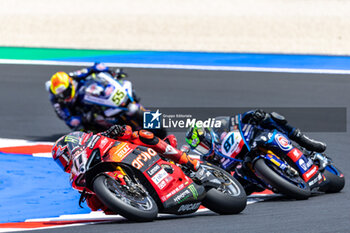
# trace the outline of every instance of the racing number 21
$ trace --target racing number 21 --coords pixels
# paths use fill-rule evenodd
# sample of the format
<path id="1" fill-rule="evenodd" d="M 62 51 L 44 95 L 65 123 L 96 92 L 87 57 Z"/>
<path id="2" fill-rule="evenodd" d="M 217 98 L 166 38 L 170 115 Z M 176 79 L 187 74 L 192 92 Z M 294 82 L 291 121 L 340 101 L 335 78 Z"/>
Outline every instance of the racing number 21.
<path id="1" fill-rule="evenodd" d="M 112 101 L 117 105 L 119 105 L 124 97 L 125 97 L 125 93 L 123 91 L 119 90 L 114 94 L 113 98 L 112 96 Z"/>

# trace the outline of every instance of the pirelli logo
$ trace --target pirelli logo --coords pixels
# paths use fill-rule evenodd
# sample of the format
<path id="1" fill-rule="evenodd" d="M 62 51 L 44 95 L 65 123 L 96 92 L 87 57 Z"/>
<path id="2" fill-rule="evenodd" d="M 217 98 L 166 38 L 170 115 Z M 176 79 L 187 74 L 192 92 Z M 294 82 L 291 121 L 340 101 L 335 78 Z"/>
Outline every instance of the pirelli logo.
<path id="1" fill-rule="evenodd" d="M 128 143 L 123 142 L 118 145 L 119 146 L 114 147 L 110 150 L 110 154 L 111 154 L 113 160 L 118 161 L 118 162 L 123 160 L 126 156 L 132 152 L 133 150 Z"/>

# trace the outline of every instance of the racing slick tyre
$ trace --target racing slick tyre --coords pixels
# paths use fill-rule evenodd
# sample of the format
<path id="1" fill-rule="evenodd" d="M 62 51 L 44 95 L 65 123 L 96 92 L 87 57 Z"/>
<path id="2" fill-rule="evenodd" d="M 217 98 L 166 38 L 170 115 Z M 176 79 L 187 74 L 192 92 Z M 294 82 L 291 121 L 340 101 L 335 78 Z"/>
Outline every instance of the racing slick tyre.
<path id="1" fill-rule="evenodd" d="M 139 194 L 141 193 L 136 190 L 132 193 L 129 188 L 120 184 L 119 182 L 106 175 L 100 175 L 95 178 L 93 183 L 93 187 L 94 191 L 101 202 L 114 212 L 119 214 L 128 219 L 139 222 L 150 221 L 154 220 L 157 216 L 158 212 L 158 208 L 157 205 L 153 199 L 149 194 L 145 195 Z"/>
<path id="2" fill-rule="evenodd" d="M 345 184 L 345 179 L 343 173 L 337 168 L 333 165 L 328 165 L 325 169 L 323 173 L 323 176 L 324 174 L 326 184 L 318 190 L 328 193 L 333 193 L 340 192 L 343 188 Z"/>
<path id="3" fill-rule="evenodd" d="M 282 170 L 275 165 L 264 159 L 260 158 L 253 165 L 254 169 L 258 175 L 262 179 L 269 184 L 274 188 L 278 190 L 278 192 L 283 194 L 291 198 L 299 200 L 303 200 L 308 199 L 311 195 L 311 191 L 309 185 L 299 176 L 295 177 L 291 177 Z"/>
<path id="4" fill-rule="evenodd" d="M 218 167 L 208 163 L 203 163 L 202 166 L 213 174 L 217 178 L 222 182 L 221 186 L 217 188 L 212 188 L 208 190 L 204 199 L 202 203 L 205 207 L 219 214 L 237 214 L 244 210 L 246 206 L 247 202 L 247 197 L 243 187 L 234 177 L 224 170 Z"/>

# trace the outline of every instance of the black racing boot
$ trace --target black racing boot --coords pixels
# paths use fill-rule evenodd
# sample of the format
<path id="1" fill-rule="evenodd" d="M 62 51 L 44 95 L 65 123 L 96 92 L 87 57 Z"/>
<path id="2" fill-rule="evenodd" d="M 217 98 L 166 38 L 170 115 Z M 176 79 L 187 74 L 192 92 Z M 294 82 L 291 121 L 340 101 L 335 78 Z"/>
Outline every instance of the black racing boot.
<path id="1" fill-rule="evenodd" d="M 244 178 L 246 173 L 248 177 L 251 173 L 252 175 L 252 171 L 248 170 L 242 166 L 241 168 L 237 168 L 234 173 L 233 176 L 243 187 L 245 191 L 247 196 L 252 194 L 254 192 L 261 192 L 265 190 L 265 188 L 260 187 L 252 182 L 251 182 Z M 255 176 L 254 173 L 253 176 Z"/>
<path id="2" fill-rule="evenodd" d="M 326 149 L 326 144 L 322 142 L 314 140 L 309 138 L 305 135 L 298 129 L 295 129 L 293 133 L 290 135 L 290 139 L 294 140 L 296 142 L 301 146 L 310 151 L 313 151 L 321 153 L 325 151 Z"/>

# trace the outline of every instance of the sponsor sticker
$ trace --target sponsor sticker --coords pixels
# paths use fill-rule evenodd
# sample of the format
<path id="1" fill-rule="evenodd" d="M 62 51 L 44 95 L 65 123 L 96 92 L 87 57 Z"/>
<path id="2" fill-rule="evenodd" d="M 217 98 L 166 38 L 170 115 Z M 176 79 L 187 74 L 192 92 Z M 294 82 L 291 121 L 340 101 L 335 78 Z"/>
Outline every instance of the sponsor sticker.
<path id="1" fill-rule="evenodd" d="M 156 164 L 150 168 L 146 171 L 149 176 L 152 177 L 153 177 L 153 175 L 157 173 L 161 168 L 158 164 Z"/>
<path id="2" fill-rule="evenodd" d="M 149 149 L 148 147 L 147 152 L 143 152 L 138 155 L 137 158 L 134 159 L 131 164 L 135 167 L 135 168 L 140 169 L 144 166 L 144 162 L 146 162 L 150 160 L 153 157 L 157 155 L 157 152 L 150 148 Z"/>
<path id="3" fill-rule="evenodd" d="M 322 182 L 323 178 L 320 172 L 319 175 L 312 180 L 308 182 L 309 186 L 311 186 L 315 184 L 316 183 L 320 184 Z"/>
<path id="4" fill-rule="evenodd" d="M 167 182 L 165 178 L 164 180 L 163 180 L 157 185 L 159 189 L 163 190 L 162 189 L 167 185 Z"/>
<path id="5" fill-rule="evenodd" d="M 190 204 L 182 205 L 179 207 L 178 212 L 185 212 L 189 211 L 196 210 L 198 209 L 201 203 L 199 201 L 198 203 L 194 203 Z"/>
<path id="6" fill-rule="evenodd" d="M 181 203 L 187 199 L 191 193 L 187 188 L 186 190 L 185 190 L 173 198 L 174 201 L 178 203 Z"/>
<path id="7" fill-rule="evenodd" d="M 152 178 L 152 181 L 157 185 L 164 179 L 168 176 L 168 174 L 165 170 L 161 168 Z"/>
<path id="8" fill-rule="evenodd" d="M 114 160 L 121 161 L 129 154 L 131 153 L 133 149 L 132 149 L 128 143 L 122 142 L 116 147 L 111 150 L 112 154 Z"/>
<path id="9" fill-rule="evenodd" d="M 196 200 L 198 198 L 198 194 L 197 190 L 193 184 L 189 185 L 188 187 L 192 193 L 193 196 Z"/>
<path id="10" fill-rule="evenodd" d="M 310 178 L 311 178 L 316 174 L 318 170 L 317 166 L 313 165 L 304 175 L 303 173 L 303 178 L 306 182 L 310 180 Z"/>
<path id="11" fill-rule="evenodd" d="M 173 154 L 177 154 L 179 152 L 177 151 L 176 150 L 176 149 L 170 145 L 167 145 L 166 150 L 164 154 L 169 155 Z"/>
<path id="12" fill-rule="evenodd" d="M 293 149 L 289 152 L 288 152 L 287 156 L 292 159 L 293 162 L 295 162 L 299 160 L 303 154 L 298 148 L 295 148 Z"/>
<path id="13" fill-rule="evenodd" d="M 307 170 L 307 166 L 304 160 L 302 159 L 300 159 L 299 162 L 298 161 L 300 167 L 305 171 Z"/>
<path id="14" fill-rule="evenodd" d="M 114 86 L 110 85 L 106 87 L 104 92 L 105 98 L 106 98 L 110 97 L 113 92 L 115 88 Z"/>
<path id="15" fill-rule="evenodd" d="M 277 143 L 282 150 L 287 151 L 291 150 L 293 147 L 288 139 L 282 135 L 277 133 L 275 136 L 275 139 Z"/>
<path id="16" fill-rule="evenodd" d="M 169 198 L 177 193 L 185 187 L 185 186 L 184 184 L 180 184 L 180 185 L 161 198 L 163 202 L 164 201 L 165 201 L 169 199 Z"/>

